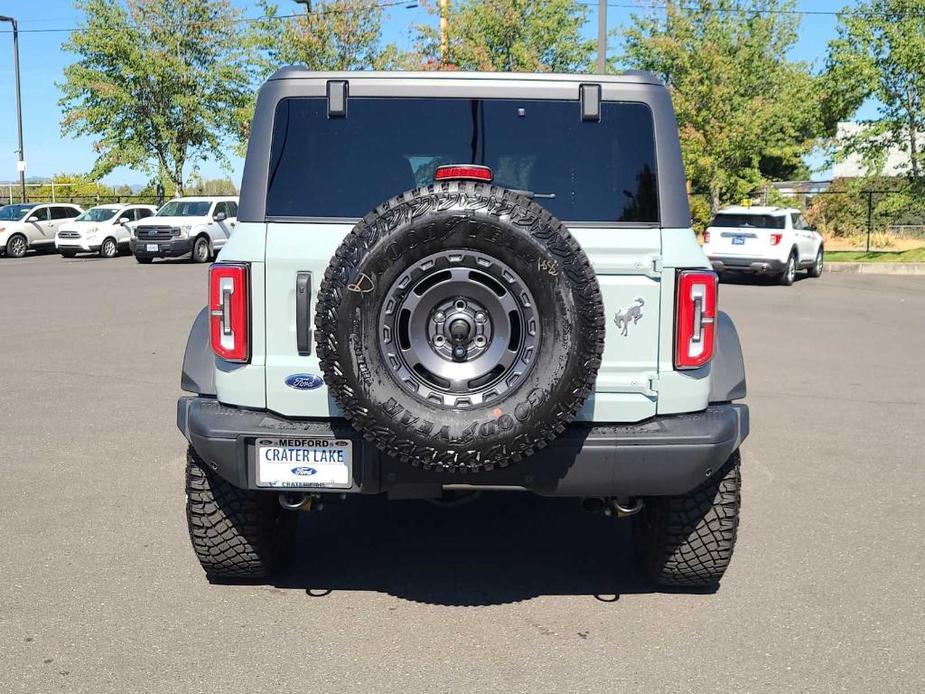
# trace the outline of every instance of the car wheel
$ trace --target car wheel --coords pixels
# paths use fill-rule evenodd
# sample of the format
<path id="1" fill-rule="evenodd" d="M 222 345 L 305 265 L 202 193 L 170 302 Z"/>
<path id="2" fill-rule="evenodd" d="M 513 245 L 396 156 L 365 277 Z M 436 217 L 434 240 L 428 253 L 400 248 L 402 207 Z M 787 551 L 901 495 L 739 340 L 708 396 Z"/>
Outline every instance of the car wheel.
<path id="1" fill-rule="evenodd" d="M 248 580 L 264 579 L 272 574 L 282 563 L 290 546 L 297 517 L 296 513 L 284 510 L 278 502 L 277 493 L 242 489 L 234 486 L 211 471 L 190 445 L 187 453 L 186 476 L 186 510 L 189 536 L 196 556 L 208 577 L 213 580 L 243 579 Z"/>
<path id="2" fill-rule="evenodd" d="M 538 203 L 507 190 L 479 184 L 452 183 L 420 188 L 386 202 L 359 222 L 335 253 L 320 285 L 315 322 L 319 360 L 330 392 L 352 425 L 391 457 L 421 468 L 464 473 L 503 467 L 525 459 L 557 437 L 573 419 L 592 390 L 601 360 L 605 327 L 601 291 L 587 257 L 568 230 Z"/>
<path id="3" fill-rule="evenodd" d="M 796 270 L 796 259 L 795 254 L 791 253 L 784 270 L 779 277 L 779 284 L 786 286 L 791 286 L 795 280 Z"/>
<path id="4" fill-rule="evenodd" d="M 711 587 L 720 581 L 731 560 L 736 539 L 741 503 L 740 453 L 735 451 L 721 469 L 699 487 L 685 495 L 669 497 L 652 497 L 645 499 L 645 505 L 634 521 L 634 532 L 637 549 L 647 576 L 658 585 L 674 586 Z"/>
<path id="5" fill-rule="evenodd" d="M 808 277 L 818 278 L 822 275 L 824 267 L 824 249 L 820 246 L 813 264 L 808 272 Z"/>
<path id="6" fill-rule="evenodd" d="M 21 258 L 25 256 L 28 245 L 25 237 L 19 233 L 9 238 L 6 245 L 6 256 L 13 258 Z"/>
<path id="7" fill-rule="evenodd" d="M 102 241 L 99 253 L 102 258 L 112 258 L 116 256 L 118 252 L 116 241 L 112 237 L 108 237 Z"/>
<path id="8" fill-rule="evenodd" d="M 153 258 L 144 257 L 140 257 L 136 256 L 135 258 L 138 263 L 141 264 L 150 264 L 153 262 Z"/>
<path id="9" fill-rule="evenodd" d="M 191 257 L 193 263 L 203 263 L 208 262 L 211 256 L 211 251 L 209 241 L 206 237 L 200 236 L 195 240 Z"/>

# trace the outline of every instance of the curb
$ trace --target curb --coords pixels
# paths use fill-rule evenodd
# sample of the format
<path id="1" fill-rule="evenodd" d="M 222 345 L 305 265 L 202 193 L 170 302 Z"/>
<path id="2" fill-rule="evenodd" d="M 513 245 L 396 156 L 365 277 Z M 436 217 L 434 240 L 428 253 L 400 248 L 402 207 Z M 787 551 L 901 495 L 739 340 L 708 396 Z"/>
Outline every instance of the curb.
<path id="1" fill-rule="evenodd" d="M 826 262 L 823 269 L 827 272 L 836 272 L 856 274 L 901 275 L 925 275 L 925 263 L 915 262 L 906 263 L 900 262 L 891 263 L 869 262 Z"/>

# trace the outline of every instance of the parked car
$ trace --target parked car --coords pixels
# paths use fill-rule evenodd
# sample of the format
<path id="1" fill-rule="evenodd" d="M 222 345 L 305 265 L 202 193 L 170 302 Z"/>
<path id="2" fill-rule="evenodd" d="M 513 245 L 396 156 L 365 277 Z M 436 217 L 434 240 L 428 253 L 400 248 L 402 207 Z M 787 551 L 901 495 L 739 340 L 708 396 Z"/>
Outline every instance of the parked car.
<path id="1" fill-rule="evenodd" d="M 151 263 L 154 258 L 176 258 L 188 256 L 194 262 L 200 263 L 210 261 L 225 244 L 236 226 L 238 202 L 236 197 L 223 196 L 219 197 L 183 197 L 170 200 L 153 216 L 134 224 L 131 248 L 138 263 Z"/>
<path id="2" fill-rule="evenodd" d="M 130 227 L 131 223 L 154 215 L 158 209 L 152 205 L 129 204 L 108 204 L 94 207 L 86 211 L 71 222 L 61 225 L 54 240 L 58 252 L 65 257 L 72 257 L 81 252 L 95 252 L 106 258 L 115 257 L 119 251 L 128 249 L 132 233 Z"/>
<path id="3" fill-rule="evenodd" d="M 56 232 L 62 224 L 73 220 L 84 211 L 81 207 L 73 204 L 51 203 L 9 204 L 0 208 L 0 251 L 4 251 L 7 257 L 22 258 L 29 249 L 54 249 Z"/>
<path id="4" fill-rule="evenodd" d="M 732 557 L 740 506 L 739 446 L 748 434 L 744 365 L 735 326 L 717 307 L 717 279 L 693 231 L 672 98 L 662 81 L 650 74 L 592 75 L 441 73 L 319 73 L 291 67 L 278 72 L 259 92 L 244 171 L 238 227 L 210 271 L 208 302 L 192 325 L 183 365 L 177 422 L 189 443 L 186 472 L 188 529 L 196 556 L 211 579 L 266 577 L 280 564 L 292 539 L 295 510 L 308 511 L 361 493 L 430 500 L 473 491 L 530 491 L 543 496 L 571 497 L 611 517 L 635 516 L 639 555 L 650 578 L 662 585 L 711 586 L 720 580 Z"/>
<path id="5" fill-rule="evenodd" d="M 705 232 L 703 248 L 717 273 L 734 271 L 775 276 L 782 285 L 792 286 L 797 270 L 806 270 L 810 277 L 818 278 L 822 275 L 824 260 L 823 237 L 809 226 L 799 209 L 768 207 L 743 207 L 737 206 L 722 210 L 716 215 Z"/>

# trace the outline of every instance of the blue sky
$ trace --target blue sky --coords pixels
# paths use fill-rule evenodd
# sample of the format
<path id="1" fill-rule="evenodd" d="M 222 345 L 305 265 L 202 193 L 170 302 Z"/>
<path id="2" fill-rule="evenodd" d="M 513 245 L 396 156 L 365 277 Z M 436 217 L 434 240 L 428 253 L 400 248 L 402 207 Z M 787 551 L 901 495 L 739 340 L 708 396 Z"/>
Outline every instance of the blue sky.
<path id="1" fill-rule="evenodd" d="M 32 33 L 28 30 L 68 29 L 77 25 L 79 18 L 71 0 L 0 0 L 0 13 L 16 17 L 20 25 L 20 54 L 24 127 L 24 144 L 29 176 L 50 176 L 56 173 L 85 172 L 91 168 L 94 158 L 90 138 L 62 138 L 58 124 L 62 115 L 57 104 L 59 93 L 55 83 L 61 81 L 62 69 L 74 58 L 60 48 L 67 37 L 67 32 Z M 0 38 L 0 180 L 16 179 L 16 131 L 11 38 L 8 24 L 1 24 Z M 819 67 L 824 61 L 827 41 L 834 36 L 836 23 L 834 15 L 803 15 L 800 40 L 792 52 L 792 58 L 811 62 Z M 434 18 L 421 8 L 406 9 L 400 6 L 387 11 L 384 32 L 384 40 L 407 46 L 410 26 L 423 22 L 433 22 Z M 835 11 L 854 4 L 851 0 L 801 0 L 799 9 L 817 12 Z M 240 179 L 241 161 L 235 159 L 229 172 L 210 162 L 201 167 L 206 178 L 230 175 L 237 183 Z M 107 183 L 145 183 L 145 173 L 119 169 L 104 179 Z M 613 29 L 626 24 L 633 9 L 611 6 L 608 10 L 608 27 Z M 596 36 L 597 16 L 596 2 L 586 1 L 591 5 L 585 30 L 588 36 Z M 234 0 L 250 16 L 258 15 L 255 1 Z M 289 0 L 278 0 L 281 10 L 296 11 L 302 7 Z M 631 5 L 633 0 L 611 1 L 612 5 Z M 866 117 L 872 116 L 872 108 L 868 104 L 863 110 Z"/>

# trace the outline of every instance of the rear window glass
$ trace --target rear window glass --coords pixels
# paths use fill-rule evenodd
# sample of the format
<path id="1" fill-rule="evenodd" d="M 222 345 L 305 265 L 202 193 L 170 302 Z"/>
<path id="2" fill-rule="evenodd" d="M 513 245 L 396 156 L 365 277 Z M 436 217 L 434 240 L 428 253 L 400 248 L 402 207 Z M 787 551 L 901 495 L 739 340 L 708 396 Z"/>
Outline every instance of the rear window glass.
<path id="1" fill-rule="evenodd" d="M 645 104 L 603 102 L 601 122 L 582 122 L 578 101 L 494 100 L 351 97 L 348 117 L 328 119 L 325 98 L 293 98 L 280 101 L 275 116 L 267 198 L 268 217 L 361 217 L 387 199 L 406 190 L 432 183 L 435 169 L 444 164 L 473 163 L 492 167 L 496 185 L 535 193 L 538 201 L 561 220 L 607 222 L 658 222 L 658 210 L 654 129 L 651 111 Z"/>
<path id="2" fill-rule="evenodd" d="M 746 227 L 776 229 L 785 229 L 785 217 L 780 216 L 753 214 L 720 214 L 715 217 L 709 226 L 716 227 Z"/>

